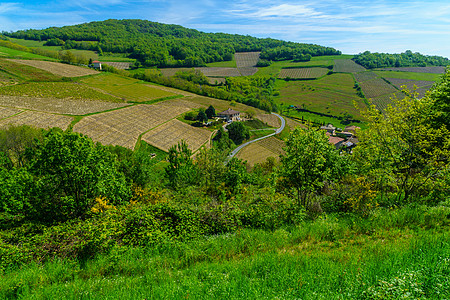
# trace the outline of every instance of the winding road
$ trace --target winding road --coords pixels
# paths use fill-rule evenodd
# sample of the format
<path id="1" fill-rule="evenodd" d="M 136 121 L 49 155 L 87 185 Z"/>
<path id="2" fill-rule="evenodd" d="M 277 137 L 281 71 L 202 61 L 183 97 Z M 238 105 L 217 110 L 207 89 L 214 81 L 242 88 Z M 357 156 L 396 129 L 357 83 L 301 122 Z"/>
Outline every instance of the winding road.
<path id="1" fill-rule="evenodd" d="M 285 127 L 285 125 L 286 123 L 284 118 L 280 115 L 272 112 L 272 114 L 277 116 L 281 121 L 281 126 L 273 133 L 266 136 L 261 137 L 247 142 L 243 144 L 242 144 L 231 152 L 227 158 L 225 162 L 226 165 L 242 148 L 243 148 L 250 144 L 261 140 L 275 135 L 281 133 Z"/>

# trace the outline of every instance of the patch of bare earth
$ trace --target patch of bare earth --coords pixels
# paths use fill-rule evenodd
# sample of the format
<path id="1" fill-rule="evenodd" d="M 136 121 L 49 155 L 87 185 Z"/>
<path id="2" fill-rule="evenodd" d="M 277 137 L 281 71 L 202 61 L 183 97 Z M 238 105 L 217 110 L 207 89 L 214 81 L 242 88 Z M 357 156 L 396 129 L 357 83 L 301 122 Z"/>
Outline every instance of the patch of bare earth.
<path id="1" fill-rule="evenodd" d="M 74 126 L 73 131 L 82 133 L 90 137 L 95 141 L 104 144 L 117 145 L 133 149 L 139 136 L 143 133 L 178 116 L 179 115 L 190 110 L 188 107 L 180 105 L 165 105 L 161 104 L 155 105 L 150 105 L 142 104 L 113 111 L 98 114 L 85 117 Z"/>
<path id="2" fill-rule="evenodd" d="M 260 120 L 270 126 L 273 127 L 277 128 L 280 127 L 280 120 L 276 115 L 270 114 L 259 114 L 254 117 Z"/>
<path id="3" fill-rule="evenodd" d="M 0 96 L 0 105 L 15 108 L 36 110 L 45 112 L 75 115 L 81 115 L 110 110 L 131 105 L 127 103 L 117 103 L 89 100 L 61 99 L 43 98 L 12 96 Z"/>
<path id="4" fill-rule="evenodd" d="M 0 107 L 0 119 L 2 119 L 13 115 L 18 113 L 23 111 L 15 108 L 4 107 Z"/>
<path id="5" fill-rule="evenodd" d="M 172 147 L 183 140 L 188 144 L 188 148 L 194 152 L 203 145 L 209 142 L 212 132 L 207 130 L 191 126 L 176 119 L 163 124 L 143 135 L 142 140 L 162 150 L 167 151 Z"/>
<path id="6" fill-rule="evenodd" d="M 29 111 L 25 111 L 18 114 L 0 121 L 0 128 L 9 127 L 7 126 L 14 125 L 16 126 L 21 125 L 27 125 L 35 127 L 47 129 L 55 127 L 59 127 L 65 131 L 73 120 L 73 118 L 68 116 L 59 115 L 41 112 Z"/>

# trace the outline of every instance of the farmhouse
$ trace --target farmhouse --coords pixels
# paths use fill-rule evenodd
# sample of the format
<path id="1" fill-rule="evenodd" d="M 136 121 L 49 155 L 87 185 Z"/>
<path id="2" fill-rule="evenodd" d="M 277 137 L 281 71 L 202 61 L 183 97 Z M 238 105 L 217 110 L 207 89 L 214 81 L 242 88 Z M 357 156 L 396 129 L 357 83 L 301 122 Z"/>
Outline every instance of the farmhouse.
<path id="1" fill-rule="evenodd" d="M 102 70 L 102 65 L 100 61 L 93 61 L 92 64 L 93 62 L 93 67 L 96 69 Z"/>
<path id="2" fill-rule="evenodd" d="M 328 124 L 325 126 L 321 126 L 320 129 L 323 130 L 327 131 L 327 133 L 331 133 L 329 134 L 334 135 L 336 129 L 337 128 L 332 125 L 333 124 Z"/>
<path id="3" fill-rule="evenodd" d="M 226 110 L 217 114 L 218 117 L 221 118 L 225 119 L 227 122 L 230 121 L 235 121 L 240 120 L 240 112 L 234 110 L 230 108 Z"/>
<path id="4" fill-rule="evenodd" d="M 352 135 L 356 135 L 357 130 L 360 130 L 361 128 L 357 126 L 351 125 L 353 126 L 349 126 L 345 127 L 344 132 L 349 132 L 354 134 Z"/>

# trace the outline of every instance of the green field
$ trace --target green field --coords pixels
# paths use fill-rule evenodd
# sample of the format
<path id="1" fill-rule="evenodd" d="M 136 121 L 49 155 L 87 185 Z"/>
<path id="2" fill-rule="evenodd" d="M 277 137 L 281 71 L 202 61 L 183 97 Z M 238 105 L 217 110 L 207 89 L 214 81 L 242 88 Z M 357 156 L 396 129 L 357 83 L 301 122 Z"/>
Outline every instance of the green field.
<path id="1" fill-rule="evenodd" d="M 114 62 L 133 62 L 136 60 L 129 58 L 125 57 L 125 54 L 108 54 L 99 56 L 96 51 L 84 50 L 70 49 L 70 51 L 76 54 L 85 56 L 89 59 L 96 60 Z M 44 46 L 45 41 L 41 41 L 27 40 L 20 39 L 10 38 L 11 41 L 17 44 L 28 47 L 33 48 L 41 48 L 49 50 L 58 51 L 65 50 L 60 46 Z M 50 59 L 46 57 L 35 55 L 37 57 L 31 56 L 33 57 L 25 57 L 28 58 L 33 58 Z M 4 52 L 1 50 L 0 48 L 0 52 Z"/>
<path id="2" fill-rule="evenodd" d="M 10 74 L 22 80 L 29 81 L 61 81 L 62 77 L 40 69 L 29 66 L 0 58 L 0 68 L 1 70 Z"/>
<path id="3" fill-rule="evenodd" d="M 361 107 L 365 106 L 363 99 L 357 96 L 352 75 L 348 74 L 332 74 L 317 80 L 309 81 L 292 81 L 279 84 L 280 94 L 278 101 L 282 102 L 288 105 L 298 106 L 313 111 L 337 116 L 341 116 L 347 113 L 351 114 L 355 118 L 360 119 L 360 112 L 354 106 L 354 101 Z"/>
<path id="4" fill-rule="evenodd" d="M 148 84 L 143 84 L 143 82 L 135 79 L 112 74 L 104 74 L 97 76 L 93 76 L 80 80 L 85 84 L 92 87 L 100 89 L 117 97 L 121 98 L 126 101 L 133 102 L 150 102 L 156 100 L 170 97 L 172 98 L 181 96 L 171 92 L 157 88 Z"/>
<path id="5" fill-rule="evenodd" d="M 54 59 L 47 57 L 27 52 L 25 52 L 0 46 L 0 57 L 8 58 L 27 59 L 31 59 L 50 60 L 54 60 Z"/>
<path id="6" fill-rule="evenodd" d="M 422 81 L 438 81 L 441 76 L 440 74 L 424 73 L 403 72 L 395 71 L 374 71 L 378 76 L 386 78 L 390 78 L 407 79 Z"/>

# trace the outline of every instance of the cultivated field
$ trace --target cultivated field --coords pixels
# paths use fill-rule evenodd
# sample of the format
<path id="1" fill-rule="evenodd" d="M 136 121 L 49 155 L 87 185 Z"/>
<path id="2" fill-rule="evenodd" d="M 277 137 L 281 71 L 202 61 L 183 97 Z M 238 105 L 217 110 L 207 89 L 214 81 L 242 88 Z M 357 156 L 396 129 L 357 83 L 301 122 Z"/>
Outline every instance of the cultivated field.
<path id="1" fill-rule="evenodd" d="M 398 91 L 397 92 L 381 96 L 374 98 L 371 99 L 372 103 L 376 106 L 376 108 L 383 112 L 387 107 L 390 104 L 392 104 L 392 99 L 396 99 L 394 98 L 400 99 L 404 97 L 404 95 L 402 92 Z"/>
<path id="2" fill-rule="evenodd" d="M 339 73 L 355 73 L 365 71 L 366 69 L 360 65 L 359 65 L 352 60 L 348 59 L 339 59 L 334 61 L 334 67 L 333 71 Z"/>
<path id="3" fill-rule="evenodd" d="M 102 64 L 106 64 L 117 69 L 119 69 L 124 70 L 129 69 L 132 64 L 131 62 L 102 62 Z"/>
<path id="4" fill-rule="evenodd" d="M 47 129 L 55 127 L 58 127 L 64 130 L 68 128 L 73 119 L 72 117 L 39 112 L 31 111 L 25 111 L 5 119 L 0 120 L 0 128 L 6 127 L 10 125 L 27 125 Z"/>
<path id="5" fill-rule="evenodd" d="M 227 110 L 228 108 L 232 108 L 234 110 L 241 111 L 239 112 L 244 113 L 251 110 L 257 114 L 264 114 L 265 112 L 256 108 L 250 107 L 237 102 L 235 106 L 230 106 L 230 101 L 222 100 L 200 96 L 196 96 L 192 97 L 184 98 L 183 99 L 196 104 L 199 104 L 206 108 L 210 105 L 212 105 L 215 109 L 216 113 L 218 113 Z M 166 102 L 164 100 L 163 104 Z"/>
<path id="6" fill-rule="evenodd" d="M 89 116 L 85 117 L 74 125 L 73 131 L 82 133 L 90 137 L 95 141 L 105 144 L 117 145 L 133 149 L 138 139 L 139 135 L 159 125 L 164 123 L 189 110 L 190 109 L 183 106 L 167 105 L 147 105 L 137 105 L 109 112 Z"/>
<path id="7" fill-rule="evenodd" d="M 359 72 L 354 74 L 356 82 L 362 82 L 367 81 L 372 79 L 376 79 L 378 76 L 377 74 L 372 71 L 362 71 L 364 72 Z"/>
<path id="8" fill-rule="evenodd" d="M 117 103 L 100 101 L 90 100 L 61 99 L 51 98 L 24 97 L 14 96 L 0 96 L 0 106 L 4 106 L 22 109 L 28 109 L 52 113 L 68 114 L 73 115 L 83 115 L 108 110 L 131 105 L 126 103 Z"/>
<path id="9" fill-rule="evenodd" d="M 32 60 L 14 60 L 14 62 L 30 66 L 41 69 L 56 75 L 66 77 L 76 77 L 89 75 L 98 74 L 98 72 L 92 69 L 81 67 L 55 62 L 44 61 Z"/>
<path id="10" fill-rule="evenodd" d="M 421 81 L 408 79 L 390 78 L 384 78 L 387 80 L 392 84 L 398 88 L 401 89 L 401 87 L 405 85 L 409 90 L 413 90 L 414 86 L 419 87 L 417 88 L 424 87 L 429 87 L 435 83 L 432 81 Z"/>
<path id="11" fill-rule="evenodd" d="M 376 78 L 371 80 L 365 81 L 360 83 L 361 88 L 364 93 L 364 94 L 367 99 L 372 98 L 374 98 L 389 94 L 395 93 L 397 90 L 396 88 L 380 78 Z"/>
<path id="12" fill-rule="evenodd" d="M 431 66 L 429 67 L 408 67 L 388 68 L 378 69 L 376 70 L 393 71 L 407 72 L 420 73 L 426 73 L 441 74 L 445 73 L 446 68 L 442 66 Z"/>
<path id="13" fill-rule="evenodd" d="M 283 78 L 283 79 L 287 78 L 298 79 L 313 79 L 321 77 L 327 74 L 329 70 L 325 68 L 290 68 L 288 69 L 282 69 L 278 77 L 279 78 Z"/>
<path id="14" fill-rule="evenodd" d="M 55 75 L 47 71 L 23 64 L 17 62 L 17 60 L 5 59 L 0 59 L 0 69 L 12 75 L 16 78 L 20 79 L 20 81 L 39 81 L 39 82 L 43 81 L 47 82 L 48 81 L 57 81 L 61 80 L 61 76 Z"/>
<path id="15" fill-rule="evenodd" d="M 243 148 L 236 156 L 238 158 L 247 161 L 250 166 L 254 166 L 256 164 L 265 162 L 268 157 L 273 157 L 279 160 L 280 155 L 284 154 L 283 148 L 285 143 L 273 136 L 251 144 Z"/>
<path id="16" fill-rule="evenodd" d="M 31 83 L 26 83 L 2 87 L 0 87 L 0 95 L 42 98 L 70 99 L 89 100 L 96 100 L 110 102 L 123 102 L 120 98 L 104 93 L 84 85 L 78 83 L 68 82 L 29 82 Z"/>
<path id="17" fill-rule="evenodd" d="M 169 151 L 169 148 L 184 140 L 188 145 L 189 149 L 194 152 L 200 148 L 203 145 L 209 142 L 212 132 L 204 129 L 194 127 L 175 119 L 161 125 L 143 135 L 142 140 L 156 147 L 165 151 Z"/>
<path id="18" fill-rule="evenodd" d="M 439 80 L 441 75 L 432 73 L 423 73 L 405 72 L 385 71 L 373 71 L 379 76 L 385 78 L 389 78 L 408 79 L 422 81 L 431 81 L 435 82 L 435 81 Z"/>
<path id="19" fill-rule="evenodd" d="M 292 130 L 297 127 L 300 127 L 305 128 L 305 125 L 300 122 L 294 120 L 290 118 L 285 117 L 286 125 Z"/>
<path id="20" fill-rule="evenodd" d="M 235 53 L 235 59 L 237 67 L 237 68 L 248 67 L 255 67 L 258 61 L 260 56 L 260 52 L 238 52 L 240 53 Z"/>
<path id="21" fill-rule="evenodd" d="M 81 82 L 90 86 L 109 93 L 125 101 L 136 102 L 147 102 L 163 98 L 179 96 L 179 95 L 169 91 L 149 84 L 145 84 L 141 81 L 135 79 L 112 74 L 103 74 L 100 76 L 94 76 L 82 79 Z"/>
<path id="22" fill-rule="evenodd" d="M 2 119 L 13 115 L 18 113 L 23 111 L 15 108 L 4 107 L 0 107 L 0 119 Z"/>
<path id="23" fill-rule="evenodd" d="M 258 68 L 256 67 L 241 67 L 237 69 L 242 76 L 251 76 L 257 73 L 258 72 Z"/>
<path id="24" fill-rule="evenodd" d="M 200 68 L 195 68 L 201 71 L 205 76 L 212 77 L 236 77 L 241 76 L 240 72 L 235 68 L 230 68 L 210 67 L 204 67 Z"/>
<path id="25" fill-rule="evenodd" d="M 272 127 L 277 128 L 281 126 L 280 119 L 276 116 L 272 114 L 259 114 L 254 117 L 256 118 L 267 124 L 268 126 Z"/>
<path id="26" fill-rule="evenodd" d="M 287 104 L 302 107 L 312 111 L 338 116 L 348 113 L 357 118 L 361 116 L 359 110 L 355 108 L 353 103 L 355 102 L 361 107 L 365 106 L 363 99 L 358 96 L 354 87 L 354 80 L 351 74 L 336 73 L 316 80 L 306 81 L 292 81 L 284 82 L 280 89 L 280 100 Z"/>

